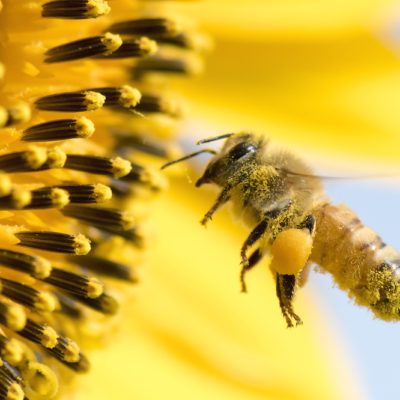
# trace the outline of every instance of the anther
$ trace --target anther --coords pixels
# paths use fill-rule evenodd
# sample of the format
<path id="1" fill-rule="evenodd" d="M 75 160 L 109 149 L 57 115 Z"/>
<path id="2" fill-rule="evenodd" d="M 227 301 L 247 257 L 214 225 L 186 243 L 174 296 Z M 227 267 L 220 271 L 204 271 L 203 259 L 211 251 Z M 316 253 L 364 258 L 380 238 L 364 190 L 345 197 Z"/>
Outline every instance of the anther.
<path id="1" fill-rule="evenodd" d="M 83 353 L 79 352 L 79 357 L 78 361 L 74 362 L 69 362 L 62 358 L 59 359 L 60 363 L 61 362 L 68 367 L 78 373 L 86 373 L 88 372 L 90 368 L 90 364 L 87 358 Z M 50 349 L 49 353 L 53 355 L 57 358 L 57 354 L 51 350 Z"/>
<path id="2" fill-rule="evenodd" d="M 84 297 L 95 298 L 100 296 L 103 292 L 103 284 L 97 279 L 93 277 L 89 277 L 71 272 L 61 269 L 57 268 L 53 268 L 49 277 L 43 280 L 49 284 L 56 287 L 62 289 L 71 295 L 76 295 Z"/>
<path id="3" fill-rule="evenodd" d="M 79 255 L 85 255 L 91 250 L 90 241 L 83 234 L 73 235 L 55 232 L 42 232 L 27 231 L 14 234 L 20 241 L 17 245 L 61 253 L 67 253 Z"/>
<path id="4" fill-rule="evenodd" d="M 128 85 L 125 85 L 121 87 L 108 87 L 89 89 L 99 93 L 105 97 L 105 101 L 104 106 L 121 106 L 125 108 L 135 107 L 140 101 L 142 96 L 138 89 L 132 87 Z"/>
<path id="5" fill-rule="evenodd" d="M 113 230 L 129 230 L 134 226 L 135 222 L 133 216 L 129 213 L 122 210 L 110 208 L 104 208 L 76 205 L 71 205 L 64 208 L 61 212 L 66 216 L 74 218 L 85 224 L 90 225 L 99 229 L 107 231 Z"/>
<path id="6" fill-rule="evenodd" d="M 46 162 L 47 158 L 47 154 L 46 149 L 34 146 L 31 146 L 28 150 L 0 155 L 0 170 L 7 172 L 25 172 L 29 171 L 36 170 L 40 167 Z"/>
<path id="7" fill-rule="evenodd" d="M 127 176 L 123 177 L 123 181 L 124 180 L 131 183 L 138 183 L 146 186 L 152 190 L 157 191 L 165 189 L 167 185 L 165 178 L 157 171 L 153 170 L 149 168 L 144 168 L 137 164 L 132 163 L 132 170 Z"/>
<path id="8" fill-rule="evenodd" d="M 107 2 L 103 0 L 59 0 L 46 3 L 42 5 L 42 17 L 49 18 L 72 19 L 84 19 L 95 18 L 106 15 L 110 12 L 110 8 Z"/>
<path id="9" fill-rule="evenodd" d="M 30 192 L 31 198 L 30 202 L 23 209 L 35 209 L 58 208 L 62 208 L 66 206 L 70 201 L 68 192 L 60 188 L 54 187 L 44 187 Z"/>
<path id="10" fill-rule="evenodd" d="M 140 18 L 116 23 L 112 24 L 108 29 L 110 32 L 128 35 L 133 35 L 153 37 L 168 36 L 173 36 L 177 34 L 180 29 L 176 22 L 169 19 L 163 18 Z"/>
<path id="11" fill-rule="evenodd" d="M 21 103 L 9 108 L 0 107 L 0 128 L 16 125 L 28 122 L 31 117 L 31 111 L 28 105 L 24 103 Z"/>
<path id="12" fill-rule="evenodd" d="M 53 141 L 77 138 L 88 138 L 93 134 L 95 129 L 93 122 L 84 117 L 73 119 L 67 119 L 51 121 L 30 127 L 23 132 L 21 139 L 23 141 L 29 142 L 48 141 Z"/>
<path id="13" fill-rule="evenodd" d="M 56 147 L 47 150 L 47 159 L 45 163 L 40 167 L 38 169 L 39 171 L 44 170 L 50 169 L 63 168 L 65 164 L 67 156 L 66 155 L 60 148 L 56 146 Z"/>
<path id="14" fill-rule="evenodd" d="M 68 154 L 66 162 L 64 168 L 77 170 L 95 174 L 105 175 L 112 176 L 115 178 L 119 178 L 124 176 L 128 174 L 131 170 L 131 163 L 127 160 L 123 159 L 119 157 L 114 158 L 110 158 L 94 156 L 78 155 Z"/>
<path id="15" fill-rule="evenodd" d="M 1 399 L 8 400 L 22 400 L 26 397 L 24 391 L 21 386 L 22 382 L 21 376 L 18 370 L 13 367 L 8 363 L 4 360 L 0 360 L 0 395 Z"/>
<path id="16" fill-rule="evenodd" d="M 165 44 L 178 47 L 180 48 L 193 50 L 200 51 L 208 50 L 212 45 L 209 38 L 203 35 L 196 32 L 181 32 L 176 35 L 172 36 L 167 36 L 157 37 L 157 43 L 161 44 Z"/>
<path id="17" fill-rule="evenodd" d="M 133 268 L 128 265 L 112 261 L 106 258 L 94 256 L 87 256 L 81 257 L 69 256 L 67 260 L 96 273 L 109 277 L 125 281 L 129 281 L 135 283 L 138 281 L 138 277 L 136 273 Z"/>
<path id="18" fill-rule="evenodd" d="M 13 331 L 20 331 L 25 327 L 26 323 L 26 315 L 23 307 L 10 301 L 6 299 L 0 299 L 0 323 L 4 325 L 7 328 Z"/>
<path id="19" fill-rule="evenodd" d="M 31 399 L 49 399 L 54 397 L 58 390 L 58 383 L 57 376 L 49 366 L 35 361 L 28 361 L 23 366 L 19 367 L 24 381 L 24 390 L 27 398 Z"/>
<path id="20" fill-rule="evenodd" d="M 112 197 L 112 192 L 110 188 L 102 184 L 93 184 L 81 185 L 78 184 L 74 185 L 65 185 L 57 186 L 57 188 L 61 189 L 67 192 L 69 196 L 69 200 L 70 204 L 82 204 L 101 203 L 110 200 Z"/>
<path id="21" fill-rule="evenodd" d="M 115 138 L 117 142 L 116 148 L 120 149 L 129 148 L 143 153 L 162 158 L 169 158 L 171 159 L 179 157 L 181 153 L 176 147 L 172 146 L 169 142 L 158 139 L 149 139 L 150 133 L 144 132 L 134 132 L 116 129 L 112 129 L 111 131 L 113 138 Z"/>
<path id="22" fill-rule="evenodd" d="M 50 111 L 71 112 L 80 112 L 97 110 L 102 107 L 105 101 L 105 97 L 101 94 L 97 92 L 88 90 L 81 90 L 83 91 L 69 92 L 41 97 L 34 102 L 37 109 Z M 86 131 L 94 130 L 94 127 L 87 122 L 90 120 L 84 119 L 82 127 L 82 120 L 80 120 L 80 126 L 77 127 L 77 130 Z"/>
<path id="23" fill-rule="evenodd" d="M 77 344 L 67 337 L 59 336 L 57 342 L 56 346 L 55 346 L 49 351 L 55 358 L 68 364 L 71 363 L 75 363 L 79 362 L 80 358 L 80 350 Z"/>
<path id="24" fill-rule="evenodd" d="M 134 77 L 138 79 L 144 74 L 148 72 L 170 73 L 175 74 L 197 74 L 201 69 L 201 65 L 193 60 L 184 59 L 180 58 L 167 58 L 156 55 L 152 56 L 138 60 L 138 61 L 133 68 Z"/>
<path id="25" fill-rule="evenodd" d="M 32 195 L 30 191 L 23 189 L 19 187 L 15 187 L 10 194 L 6 196 L 0 197 L 0 209 L 3 210 L 17 209 L 21 209 L 27 206 L 31 203 L 32 199 Z"/>
<path id="26" fill-rule="evenodd" d="M 171 116 L 176 117 L 180 116 L 181 112 L 178 106 L 171 101 L 159 96 L 146 94 L 147 95 L 142 95 L 140 102 L 132 109 L 140 113 L 163 113 Z"/>
<path id="27" fill-rule="evenodd" d="M 75 60 L 83 58 L 92 57 L 99 55 L 107 55 L 111 54 L 121 46 L 122 40 L 119 35 L 116 35 L 108 32 L 103 35 L 82 39 L 49 49 L 45 54 L 45 62 L 49 63 Z"/>
<path id="28" fill-rule="evenodd" d="M 0 393 L 2 397 L 2 399 L 7 400 L 22 400 L 26 397 L 24 395 L 24 391 L 22 388 L 20 383 L 15 382 L 7 380 L 2 377 L 0 379 Z"/>
<path id="29" fill-rule="evenodd" d="M 6 196 L 10 194 L 12 189 L 12 186 L 10 178 L 8 174 L 0 172 L 0 197 Z"/>
<path id="30" fill-rule="evenodd" d="M 146 37 L 142 37 L 135 39 L 128 39 L 124 38 L 122 45 L 118 49 L 112 53 L 107 55 L 101 55 L 94 57 L 100 59 L 116 59 L 129 58 L 146 57 L 155 54 L 158 48 L 156 42 Z"/>
<path id="31" fill-rule="evenodd" d="M 77 301 L 74 300 L 66 295 L 63 294 L 56 290 L 55 294 L 57 298 L 60 308 L 58 311 L 66 315 L 71 318 L 78 319 L 82 317 L 82 309 Z"/>
<path id="32" fill-rule="evenodd" d="M 78 296 L 73 296 L 83 304 L 91 308 L 104 314 L 110 315 L 114 315 L 118 311 L 119 305 L 115 299 L 109 295 L 105 293 L 96 298 L 86 298 Z"/>
<path id="33" fill-rule="evenodd" d="M 37 256 L 33 256 L 26 254 L 4 249 L 0 249 L 0 264 L 6 267 L 22 272 L 26 273 L 37 279 L 43 279 L 49 276 L 52 268 L 50 263 L 45 259 L 41 257 Z"/>
<path id="34" fill-rule="evenodd" d="M 17 365 L 22 361 L 23 355 L 23 350 L 19 342 L 14 338 L 9 338 L 4 335 L 0 332 L 0 354 L 1 358 L 12 365 Z"/>
<path id="35" fill-rule="evenodd" d="M 142 230 L 140 227 L 136 227 L 128 230 L 118 230 L 120 231 L 110 229 L 106 230 L 111 234 L 120 236 L 129 241 L 136 247 L 140 248 L 144 248 L 146 243 L 146 238 Z"/>
<path id="36" fill-rule="evenodd" d="M 37 311 L 50 312 L 54 311 L 57 305 L 57 302 L 54 296 L 49 293 L 37 290 L 27 285 L 14 281 L 6 279 L 0 279 L 1 290 L 1 294 L 10 299 L 24 306 L 37 310 Z"/>
<path id="37" fill-rule="evenodd" d="M 29 340 L 42 346 L 49 349 L 53 348 L 57 345 L 57 341 L 59 336 L 53 328 L 46 324 L 39 323 L 29 318 L 27 318 L 24 328 L 18 331 L 18 334 Z"/>

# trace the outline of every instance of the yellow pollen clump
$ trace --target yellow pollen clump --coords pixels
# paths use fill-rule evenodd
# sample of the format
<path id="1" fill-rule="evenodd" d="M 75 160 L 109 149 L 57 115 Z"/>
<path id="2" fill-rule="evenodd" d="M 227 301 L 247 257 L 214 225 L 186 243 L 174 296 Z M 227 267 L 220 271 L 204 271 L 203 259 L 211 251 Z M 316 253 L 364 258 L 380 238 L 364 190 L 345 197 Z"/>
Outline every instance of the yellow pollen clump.
<path id="1" fill-rule="evenodd" d="M 50 294 L 52 293 L 41 292 L 35 299 L 35 303 L 34 304 L 35 308 L 41 311 L 51 312 L 55 310 L 58 306 L 58 302 L 54 295 Z"/>
<path id="2" fill-rule="evenodd" d="M 102 107 L 105 102 L 106 97 L 97 92 L 89 91 L 88 90 L 85 94 L 85 99 L 84 97 L 83 103 L 88 111 L 93 111 L 98 109 Z"/>
<path id="3" fill-rule="evenodd" d="M 143 37 L 139 39 L 140 43 L 140 48 L 145 51 L 145 52 L 147 55 L 151 55 L 155 53 L 158 49 L 157 42 L 146 37 Z"/>
<path id="4" fill-rule="evenodd" d="M 19 331 L 23 329 L 26 323 L 26 315 L 23 308 L 20 306 L 16 304 L 10 304 L 7 311 L 6 316 L 7 321 L 8 325 L 9 328 L 15 331 Z"/>
<path id="5" fill-rule="evenodd" d="M 53 188 L 51 192 L 51 199 L 53 204 L 55 208 L 61 208 L 65 206 L 69 203 L 69 196 L 68 192 L 62 189 L 57 188 Z"/>
<path id="6" fill-rule="evenodd" d="M 112 197 L 112 191 L 109 187 L 102 184 L 96 184 L 96 185 L 93 192 L 93 196 L 96 200 L 98 203 L 107 201 L 111 199 Z"/>
<path id="7" fill-rule="evenodd" d="M 0 174 L 0 197 L 2 197 L 8 195 L 11 191 L 11 182 L 10 178 L 7 174 L 1 173 Z"/>
<path id="8" fill-rule="evenodd" d="M 123 177 L 124 176 L 128 175 L 132 168 L 131 163 L 127 160 L 120 158 L 122 157 L 118 157 L 112 160 L 112 171 L 115 178 Z"/>
<path id="9" fill-rule="evenodd" d="M 49 326 L 45 326 L 43 329 L 41 337 L 41 344 L 45 347 L 51 349 L 55 347 L 57 345 L 58 335 L 54 329 Z"/>
<path id="10" fill-rule="evenodd" d="M 7 110 L 3 107 L 0 107 L 0 127 L 4 127 L 6 124 L 8 120 L 8 114 Z"/>
<path id="11" fill-rule="evenodd" d="M 121 106 L 127 108 L 136 106 L 140 101 L 142 96 L 139 90 L 130 86 L 126 85 L 124 85 L 121 89 L 121 93 L 119 98 L 119 102 Z"/>
<path id="12" fill-rule="evenodd" d="M 54 169 L 63 167 L 66 161 L 66 154 L 58 147 L 54 147 L 54 148 L 47 151 L 47 164 L 48 164 L 50 168 L 54 168 Z"/>
<path id="13" fill-rule="evenodd" d="M 39 279 L 44 279 L 48 277 L 49 276 L 52 269 L 51 265 L 49 261 L 43 258 L 39 257 L 37 257 L 34 263 L 34 276 Z"/>
<path id="14" fill-rule="evenodd" d="M 87 296 L 90 298 L 96 298 L 100 296 L 103 292 L 103 285 L 98 279 L 91 277 L 93 278 L 90 278 L 88 283 L 87 286 Z"/>
<path id="15" fill-rule="evenodd" d="M 20 385 L 18 383 L 14 382 L 9 386 L 5 399 L 8 400 L 22 400 L 24 397 L 24 392 Z"/>
<path id="16" fill-rule="evenodd" d="M 76 120 L 76 125 L 77 133 L 80 137 L 85 138 L 91 137 L 95 130 L 95 127 L 92 121 L 85 117 L 80 118 Z M 104 104 L 104 100 L 103 103 L 101 104 Z"/>
<path id="17" fill-rule="evenodd" d="M 87 9 L 86 15 L 91 18 L 93 18 L 109 14 L 109 13 L 111 9 L 107 3 L 103 0 L 89 0 L 86 6 L 88 10 Z"/>
<path id="18" fill-rule="evenodd" d="M 15 208 L 20 209 L 24 207 L 30 203 L 32 196 L 30 191 L 22 188 L 17 187 L 13 190 L 12 194 L 12 198 Z"/>
<path id="19" fill-rule="evenodd" d="M 120 36 L 109 32 L 107 32 L 101 40 L 102 44 L 107 48 L 107 51 L 103 54 L 106 55 L 111 54 L 119 48 L 122 44 L 122 40 Z"/>
<path id="20" fill-rule="evenodd" d="M 35 146 L 29 146 L 27 152 L 26 150 L 25 157 L 26 161 L 31 167 L 31 168 L 35 169 L 39 168 L 42 164 L 44 164 L 47 159 L 47 154 L 46 149 L 41 147 Z"/>
<path id="21" fill-rule="evenodd" d="M 74 244 L 75 254 L 78 255 L 85 255 L 89 253 L 91 248 L 90 241 L 90 240 L 83 235 L 82 234 L 78 234 L 74 239 Z"/>
<path id="22" fill-rule="evenodd" d="M 278 234 L 271 247 L 271 256 L 272 258 L 270 268 L 275 272 L 285 275 L 294 275 L 303 269 L 311 253 L 312 247 L 312 236 L 305 230 L 293 229 L 289 229 Z"/>
<path id="23" fill-rule="evenodd" d="M 65 351 L 63 355 L 63 358 L 67 361 L 73 363 L 73 362 L 77 362 L 79 359 L 79 354 L 80 350 L 78 346 L 75 342 L 69 341 L 67 345 L 66 346 Z"/>
<path id="24" fill-rule="evenodd" d="M 48 399 L 52 398 L 57 393 L 58 389 L 58 382 L 57 377 L 53 371 L 48 367 L 41 363 L 33 361 L 29 361 L 27 366 L 24 371 L 25 389 L 28 396 L 32 393 L 32 398 L 36 399 L 36 395 L 40 399 L 48 398 Z"/>

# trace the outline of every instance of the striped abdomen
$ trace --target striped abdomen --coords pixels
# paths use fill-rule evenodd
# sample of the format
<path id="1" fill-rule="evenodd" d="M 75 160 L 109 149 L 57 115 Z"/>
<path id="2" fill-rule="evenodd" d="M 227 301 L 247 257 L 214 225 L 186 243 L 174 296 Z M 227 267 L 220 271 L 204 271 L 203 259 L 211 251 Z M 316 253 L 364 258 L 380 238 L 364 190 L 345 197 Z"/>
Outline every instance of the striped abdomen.
<path id="1" fill-rule="evenodd" d="M 328 204 L 324 204 L 314 209 L 313 214 L 316 219 L 316 231 L 311 260 L 319 265 L 323 271 L 331 273 L 340 288 L 347 291 L 350 297 L 354 299 L 357 304 L 369 307 L 377 317 L 387 320 L 393 320 L 400 319 L 399 311 L 400 307 L 400 254 L 390 246 L 386 245 L 374 231 L 363 224 L 352 210 L 342 204 L 335 206 Z"/>

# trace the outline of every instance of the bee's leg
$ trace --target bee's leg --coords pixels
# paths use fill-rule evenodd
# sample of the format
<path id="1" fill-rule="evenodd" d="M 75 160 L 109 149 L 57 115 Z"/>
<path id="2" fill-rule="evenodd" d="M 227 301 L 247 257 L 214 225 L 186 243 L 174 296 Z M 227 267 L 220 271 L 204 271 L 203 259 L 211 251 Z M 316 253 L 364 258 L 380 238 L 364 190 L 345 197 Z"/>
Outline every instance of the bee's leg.
<path id="1" fill-rule="evenodd" d="M 252 245 L 264 234 L 268 227 L 269 220 L 276 218 L 283 212 L 291 206 L 292 202 L 291 200 L 287 201 L 285 201 L 280 203 L 277 207 L 265 213 L 264 218 L 254 229 L 250 234 L 244 243 L 241 249 L 241 264 L 245 266 L 248 262 L 247 258 L 246 253 L 247 248 Z"/>
<path id="2" fill-rule="evenodd" d="M 261 250 L 260 249 L 256 249 L 251 255 L 247 261 L 246 264 L 243 264 L 242 267 L 240 274 L 241 290 L 241 292 L 247 292 L 247 290 L 245 280 L 245 276 L 246 272 L 250 270 L 253 267 L 261 260 L 262 256 Z"/>
<path id="3" fill-rule="evenodd" d="M 308 215 L 298 226 L 299 229 L 306 229 L 309 231 L 310 235 L 313 235 L 315 230 L 316 225 L 316 221 L 314 216 L 312 215 Z"/>
<path id="4" fill-rule="evenodd" d="M 302 324 L 300 317 L 294 312 L 292 305 L 293 302 L 297 284 L 296 279 L 296 275 L 283 275 L 276 273 L 276 291 L 279 301 L 281 310 L 287 324 L 287 327 L 293 327 L 293 320 L 297 325 Z"/>
<path id="5" fill-rule="evenodd" d="M 241 264 L 245 267 L 248 265 L 249 261 L 246 255 L 246 251 L 248 247 L 254 244 L 265 232 L 268 226 L 268 224 L 269 218 L 265 218 L 258 224 L 254 230 L 253 230 L 245 241 L 241 249 L 240 256 L 241 254 Z"/>
<path id="6" fill-rule="evenodd" d="M 208 221 L 208 220 L 212 219 L 213 214 L 225 203 L 229 200 L 230 196 L 229 195 L 230 190 L 232 189 L 232 185 L 227 185 L 222 191 L 218 197 L 215 203 L 204 216 L 202 220 L 201 219 L 201 224 L 205 226 Z"/>
<path id="7" fill-rule="evenodd" d="M 282 312 L 288 327 L 293 327 L 293 321 L 298 325 L 302 323 L 301 319 L 294 311 L 292 306 L 296 289 L 304 284 L 311 264 L 308 260 L 312 249 L 312 242 L 316 224 L 314 215 L 308 215 L 296 228 L 292 228 L 281 232 L 276 238 L 271 248 L 272 259 L 271 266 L 272 270 L 276 271 L 276 290 Z"/>

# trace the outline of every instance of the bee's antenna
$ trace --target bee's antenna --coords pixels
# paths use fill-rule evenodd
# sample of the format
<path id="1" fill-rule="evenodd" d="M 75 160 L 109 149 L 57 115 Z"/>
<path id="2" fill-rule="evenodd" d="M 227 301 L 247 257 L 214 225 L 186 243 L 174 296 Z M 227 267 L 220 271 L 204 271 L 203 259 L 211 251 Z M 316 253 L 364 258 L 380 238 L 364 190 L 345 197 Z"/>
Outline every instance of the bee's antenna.
<path id="1" fill-rule="evenodd" d="M 227 133 L 229 134 L 224 134 L 219 136 L 203 139 L 196 142 L 196 145 L 201 145 L 199 144 L 207 143 L 223 139 L 225 139 L 234 135 L 234 133 Z"/>
<path id="2" fill-rule="evenodd" d="M 161 166 L 161 169 L 164 169 L 169 166 L 191 158 L 196 156 L 202 153 L 209 153 L 214 155 L 218 153 L 215 150 L 206 148 L 196 152 L 190 154 L 183 157 L 179 159 L 170 161 Z"/>

